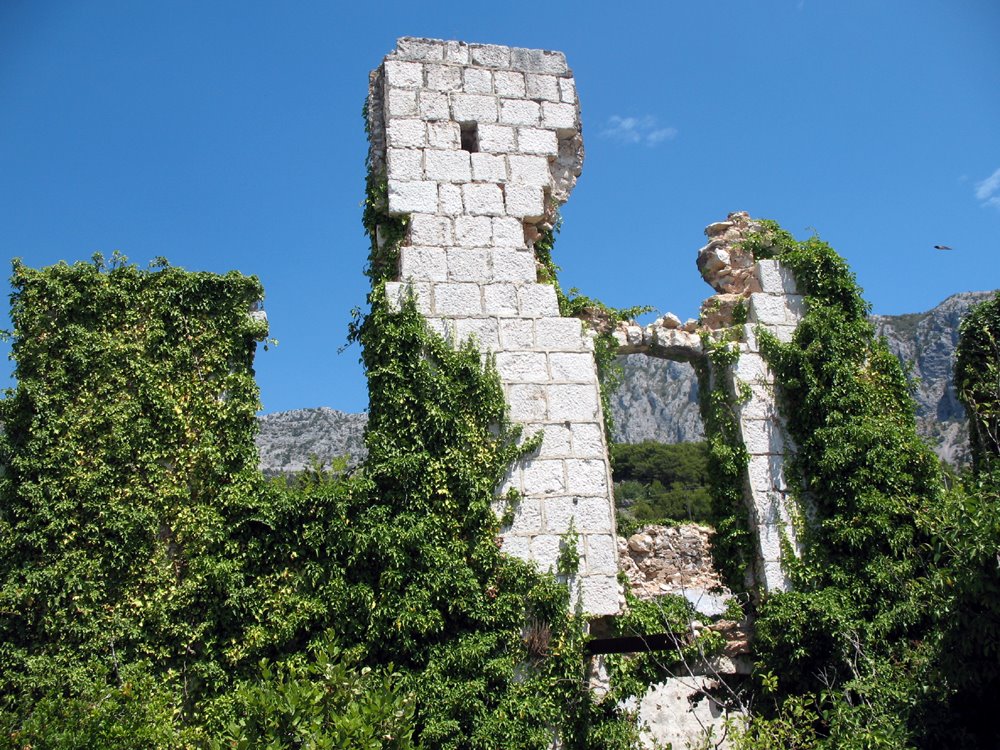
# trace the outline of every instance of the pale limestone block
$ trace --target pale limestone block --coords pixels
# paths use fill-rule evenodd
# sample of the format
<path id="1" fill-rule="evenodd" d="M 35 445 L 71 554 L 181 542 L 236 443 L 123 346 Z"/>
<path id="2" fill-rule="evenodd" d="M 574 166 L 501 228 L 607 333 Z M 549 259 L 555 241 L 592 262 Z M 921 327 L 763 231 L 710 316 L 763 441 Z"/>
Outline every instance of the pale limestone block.
<path id="1" fill-rule="evenodd" d="M 531 284 L 522 287 L 518 290 L 520 314 L 524 317 L 554 316 L 559 314 L 558 302 L 553 285 L 547 284 Z"/>
<path id="2" fill-rule="evenodd" d="M 433 121 L 427 123 L 427 144 L 432 148 L 448 150 L 457 150 L 460 146 L 460 129 L 458 123 L 447 121 Z"/>
<path id="3" fill-rule="evenodd" d="M 575 80 L 572 78 L 561 77 L 559 79 L 560 99 L 563 103 L 576 104 L 576 93 Z"/>
<path id="4" fill-rule="evenodd" d="M 510 52 L 510 67 L 516 70 L 522 70 L 528 72 L 558 75 L 567 73 L 568 69 L 564 54 L 560 52 L 544 50 L 517 48 L 512 48 Z"/>
<path id="5" fill-rule="evenodd" d="M 501 346 L 508 350 L 520 350 L 532 348 L 534 343 L 534 321 L 530 319 L 526 320 L 515 318 L 513 319 L 503 319 L 499 320 Z M 513 306 L 511 311 L 516 313 L 516 293 L 512 291 Z M 487 313 L 489 306 L 487 302 Z"/>
<path id="6" fill-rule="evenodd" d="M 431 318 L 426 321 L 428 327 L 431 331 L 447 341 L 454 341 L 454 329 L 451 320 L 439 318 Z"/>
<path id="7" fill-rule="evenodd" d="M 463 204 L 461 190 L 460 186 L 452 184 L 441 184 L 439 187 L 439 212 L 444 215 L 449 216 L 457 216 L 463 213 Z"/>
<path id="8" fill-rule="evenodd" d="M 474 68 L 465 68 L 463 89 L 465 93 L 482 94 L 493 94 L 492 74 L 490 70 Z"/>
<path id="9" fill-rule="evenodd" d="M 576 108 L 572 105 L 561 103 L 543 102 L 541 106 L 541 121 L 543 127 L 554 129 L 561 134 L 575 132 L 577 128 Z"/>
<path id="10" fill-rule="evenodd" d="M 612 528 L 612 504 L 608 494 L 604 493 L 603 495 L 576 498 L 577 513 L 576 518 L 576 525 L 578 530 L 583 531 L 606 533 L 610 532 Z"/>
<path id="11" fill-rule="evenodd" d="M 586 548 L 586 574 L 597 574 L 618 575 L 618 562 L 617 547 L 614 538 L 611 534 L 589 534 L 585 536 Z"/>
<path id="12" fill-rule="evenodd" d="M 426 214 L 414 214 L 411 218 L 409 227 L 410 239 L 413 245 L 447 246 L 452 244 L 452 222 L 450 218 Z"/>
<path id="13" fill-rule="evenodd" d="M 387 145 L 391 148 L 423 148 L 426 144 L 426 136 L 425 125 L 421 120 L 413 119 L 393 119 L 388 122 L 387 135 Z"/>
<path id="14" fill-rule="evenodd" d="M 771 525 L 784 527 L 791 537 L 793 524 L 790 507 L 794 502 L 786 493 L 776 490 L 768 490 L 764 491 L 754 491 L 753 496 L 753 514 L 754 522 L 758 525 Z"/>
<path id="15" fill-rule="evenodd" d="M 388 176 L 389 180 L 421 180 L 423 176 L 422 157 L 422 151 L 417 149 L 407 149 L 391 148 L 387 150 Z"/>
<path id="16" fill-rule="evenodd" d="M 459 122 L 493 123 L 497 121 L 497 103 L 495 97 L 488 95 L 455 93 L 451 95 L 451 103 L 452 119 Z"/>
<path id="17" fill-rule="evenodd" d="M 510 409 L 510 418 L 516 422 L 527 423 L 543 421 L 546 417 L 546 400 L 543 386 L 536 384 L 512 384 L 507 387 L 507 399 Z"/>
<path id="18" fill-rule="evenodd" d="M 526 77 L 526 94 L 529 99 L 559 102 L 560 98 L 558 80 L 554 75 L 533 74 L 529 73 Z"/>
<path id="19" fill-rule="evenodd" d="M 507 182 L 507 171 L 506 162 L 503 156 L 478 152 L 471 154 L 472 176 L 474 180 L 498 183 Z"/>
<path id="20" fill-rule="evenodd" d="M 582 350 L 582 322 L 576 318 L 569 318 L 555 317 L 539 320 L 536 324 L 536 346 L 541 349 L 560 351 L 573 351 L 578 352 Z"/>
<path id="21" fill-rule="evenodd" d="M 497 370 L 502 380 L 509 383 L 520 382 L 543 383 L 548 382 L 548 372 L 545 353 L 536 352 L 516 352 L 500 351 L 496 357 L 496 364 Z"/>
<path id="22" fill-rule="evenodd" d="M 778 339 L 779 342 L 784 343 L 789 343 L 793 340 L 797 325 L 787 325 L 785 326 L 768 326 L 767 330 Z"/>
<path id="23" fill-rule="evenodd" d="M 462 316 L 477 316 L 481 314 L 482 310 L 481 294 L 479 285 L 474 283 L 437 283 L 434 288 L 435 313 L 439 315 Z"/>
<path id="24" fill-rule="evenodd" d="M 475 184 L 466 184 L 462 186 L 464 204 L 466 213 L 475 216 L 500 216 L 504 215 L 503 196 L 499 186 L 494 184 Z"/>
<path id="25" fill-rule="evenodd" d="M 523 536 L 515 536 L 512 534 L 503 534 L 501 551 L 516 558 L 527 561 L 533 559 L 530 547 L 531 537 Z"/>
<path id="26" fill-rule="evenodd" d="M 514 519 L 509 528 L 505 530 L 504 534 L 525 535 L 537 534 L 543 531 L 542 523 L 541 500 L 534 498 L 524 498 L 515 506 Z"/>
<path id="27" fill-rule="evenodd" d="M 481 248 L 448 248 L 447 253 L 448 276 L 451 281 L 466 282 L 479 282 L 489 275 L 489 251 Z"/>
<path id="28" fill-rule="evenodd" d="M 402 59 L 428 61 L 433 62 L 443 60 L 445 45 L 443 41 L 409 37 L 404 37 L 397 40 L 395 55 Z"/>
<path id="29" fill-rule="evenodd" d="M 508 468 L 503 479 L 495 491 L 495 493 L 499 498 L 505 495 L 512 489 L 520 493 L 522 492 L 521 477 L 520 467 L 517 465 L 513 465 Z M 502 513 L 502 508 L 498 508 L 498 505 L 504 505 L 504 501 L 500 499 L 495 499 L 492 504 L 494 510 Z"/>
<path id="30" fill-rule="evenodd" d="M 581 458 L 606 458 L 606 449 L 603 425 L 595 422 L 586 423 L 574 424 L 572 429 L 573 433 L 573 456 Z"/>
<path id="31" fill-rule="evenodd" d="M 515 218 L 507 217 L 496 217 L 492 219 L 492 230 L 493 244 L 497 246 L 520 249 L 525 248 L 524 231 L 522 222 Z"/>
<path id="32" fill-rule="evenodd" d="M 537 126 L 540 121 L 540 108 L 538 103 L 529 100 L 519 99 L 501 99 L 500 122 L 505 124 Z"/>
<path id="33" fill-rule="evenodd" d="M 786 492 L 788 487 L 783 474 L 784 457 L 780 455 L 750 455 L 747 467 L 748 482 L 754 493 Z"/>
<path id="34" fill-rule="evenodd" d="M 747 352 L 740 355 L 738 359 L 731 367 L 733 377 L 745 383 L 765 385 L 774 383 L 774 377 L 762 356 L 758 354 Z"/>
<path id="35" fill-rule="evenodd" d="M 400 249 L 400 277 L 405 280 L 411 278 L 417 280 L 447 281 L 447 269 L 445 252 L 442 248 L 432 247 L 407 246 Z"/>
<path id="36" fill-rule="evenodd" d="M 509 216 L 530 221 L 536 221 L 544 217 L 544 196 L 543 187 L 536 185 L 529 185 L 514 183 L 506 186 L 505 191 L 506 211 Z"/>
<path id="37" fill-rule="evenodd" d="M 552 379 L 557 381 L 582 382 L 593 382 L 595 378 L 595 368 L 593 356 L 589 352 L 577 353 L 554 352 L 549 354 L 549 366 Z"/>
<path id="38" fill-rule="evenodd" d="M 763 577 L 763 587 L 767 593 L 790 591 L 792 588 L 792 583 L 783 569 L 780 562 L 774 561 L 765 561 L 761 566 Z"/>
<path id="39" fill-rule="evenodd" d="M 768 294 L 798 294 L 797 283 L 791 271 L 776 260 L 770 259 L 756 261 L 755 272 L 761 287 L 761 292 Z"/>
<path id="40" fill-rule="evenodd" d="M 485 247 L 492 244 L 492 234 L 493 226 L 491 218 L 487 216 L 460 216 L 455 219 L 455 235 L 456 243 L 463 247 Z"/>
<path id="41" fill-rule="evenodd" d="M 433 90 L 449 92 L 462 90 L 463 86 L 462 77 L 462 68 L 451 65 L 425 65 L 426 87 Z"/>
<path id="42" fill-rule="evenodd" d="M 548 409 L 549 417 L 552 421 L 589 421 L 597 419 L 599 412 L 599 404 L 598 393 L 596 384 L 592 385 L 570 384 L 549 385 L 547 392 Z"/>
<path id="43" fill-rule="evenodd" d="M 637 325 L 629 325 L 625 326 L 626 342 L 628 346 L 637 346 L 642 344 L 644 331 L 642 327 Z"/>
<path id="44" fill-rule="evenodd" d="M 779 411 L 773 395 L 773 389 L 769 386 L 754 384 L 751 387 L 751 397 L 745 401 L 738 401 L 735 405 L 735 411 L 738 418 L 743 421 L 754 420 L 779 419 Z"/>
<path id="45" fill-rule="evenodd" d="M 537 275 L 535 258 L 532 252 L 526 249 L 522 250 L 503 248 L 493 248 L 492 253 L 492 279 L 496 281 L 534 282 Z"/>
<path id="46" fill-rule="evenodd" d="M 785 451 L 785 440 L 778 424 L 773 420 L 747 420 L 740 423 L 744 443 L 748 452 L 753 455 L 760 454 L 776 454 L 783 455 Z"/>
<path id="47" fill-rule="evenodd" d="M 612 615 L 618 614 L 620 610 L 619 603 L 619 587 L 616 576 L 610 575 L 591 575 L 580 578 L 581 595 L 580 599 L 583 611 L 591 616 Z"/>
<path id="48" fill-rule="evenodd" d="M 387 300 L 390 310 L 398 311 L 406 300 L 412 297 L 415 302 L 416 309 L 425 316 L 430 314 L 432 305 L 432 287 L 431 282 L 405 281 L 403 282 L 387 282 L 385 287 Z"/>
<path id="49" fill-rule="evenodd" d="M 548 424 L 543 427 L 543 439 L 539 454 L 541 458 L 563 457 L 568 456 L 571 451 L 572 432 L 571 428 L 565 425 L 555 424 Z"/>
<path id="50" fill-rule="evenodd" d="M 529 127 L 519 127 L 517 133 L 518 151 L 527 154 L 537 154 L 549 156 L 554 156 L 558 154 L 558 144 L 555 131 Z"/>
<path id="51" fill-rule="evenodd" d="M 516 316 L 518 312 L 518 297 L 515 285 L 507 283 L 497 283 L 483 285 L 484 312 L 489 315 L 508 316 Z M 502 325 L 509 321 L 500 321 Z"/>
<path id="52" fill-rule="evenodd" d="M 388 60 L 384 63 L 385 81 L 390 87 L 419 88 L 423 87 L 423 66 L 417 62 L 407 62 L 392 60 Z"/>
<path id="53" fill-rule="evenodd" d="M 427 90 L 418 91 L 418 110 L 421 118 L 425 120 L 436 121 L 448 121 L 450 117 L 450 109 L 448 95 L 442 92 Z"/>
<path id="54" fill-rule="evenodd" d="M 442 182 L 467 182 L 471 179 L 470 154 L 462 150 L 435 150 L 427 149 L 424 154 L 425 178 Z"/>
<path id="55" fill-rule="evenodd" d="M 522 469 L 523 484 L 525 494 L 530 496 L 545 495 L 550 495 L 563 492 L 565 488 L 565 475 L 563 461 L 558 459 L 544 459 L 536 458 L 526 460 Z"/>
<path id="56" fill-rule="evenodd" d="M 388 213 L 393 214 L 416 213 L 436 213 L 438 206 L 438 194 L 437 183 L 426 181 L 414 181 L 402 182 L 390 180 L 388 186 Z"/>
<path id="57" fill-rule="evenodd" d="M 386 93 L 386 104 L 390 117 L 416 117 L 418 113 L 417 104 L 417 92 L 411 89 L 389 88 Z"/>
<path id="58" fill-rule="evenodd" d="M 511 51 L 509 47 L 497 45 L 470 45 L 471 59 L 473 64 L 485 67 L 494 68 L 510 68 L 510 61 Z"/>
<path id="59" fill-rule="evenodd" d="M 444 47 L 444 60 L 448 62 L 466 65 L 470 63 L 470 55 L 468 46 L 465 42 L 451 41 L 447 41 Z"/>
<path id="60" fill-rule="evenodd" d="M 758 550 L 760 559 L 765 562 L 778 561 L 782 560 L 781 543 L 783 530 L 778 525 L 761 525 L 756 527 L 758 542 Z"/>
<path id="61" fill-rule="evenodd" d="M 481 350 L 490 351 L 497 351 L 499 347 L 499 339 L 497 319 L 493 318 L 458 318 L 454 323 L 456 342 L 462 344 L 473 338 Z"/>
<path id="62" fill-rule="evenodd" d="M 493 76 L 495 89 L 495 94 L 505 97 L 520 98 L 525 96 L 525 77 L 523 73 L 511 71 L 496 71 Z"/>
<path id="63" fill-rule="evenodd" d="M 556 572 L 561 545 L 561 537 L 554 535 L 538 535 L 531 538 L 530 546 L 531 558 L 536 564 L 541 572 Z"/>
<path id="64" fill-rule="evenodd" d="M 741 357 L 743 353 L 752 353 L 756 354 L 760 353 L 760 346 L 756 332 L 757 325 L 744 324 L 742 327 Z"/>
<path id="65" fill-rule="evenodd" d="M 505 154 L 515 150 L 515 131 L 513 127 L 490 124 L 479 124 L 479 142 L 480 152 Z"/>
<path id="66" fill-rule="evenodd" d="M 543 506 L 544 512 L 544 528 L 547 532 L 555 534 L 563 534 L 567 532 L 572 521 L 578 531 L 580 525 L 577 518 L 579 498 L 565 496 L 545 498 Z"/>
<path id="67" fill-rule="evenodd" d="M 591 459 L 569 459 L 566 463 L 568 482 L 568 491 L 585 495 L 607 495 L 607 465 L 603 460 Z"/>
<path id="68" fill-rule="evenodd" d="M 512 155 L 508 157 L 510 180 L 512 182 L 544 187 L 550 185 L 551 175 L 548 166 L 548 161 L 544 156 L 528 155 Z"/>
<path id="69" fill-rule="evenodd" d="M 790 322 L 787 307 L 783 296 L 760 293 L 750 294 L 750 299 L 747 318 L 749 323 L 765 325 L 785 325 Z"/>

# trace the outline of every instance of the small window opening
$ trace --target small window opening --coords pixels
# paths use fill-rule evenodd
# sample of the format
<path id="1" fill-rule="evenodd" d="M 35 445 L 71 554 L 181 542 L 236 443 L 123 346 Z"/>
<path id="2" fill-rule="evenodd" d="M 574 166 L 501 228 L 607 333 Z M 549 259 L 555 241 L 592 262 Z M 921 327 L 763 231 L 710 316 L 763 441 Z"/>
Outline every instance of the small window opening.
<path id="1" fill-rule="evenodd" d="M 478 125 L 474 122 L 460 124 L 461 140 L 461 149 L 471 153 L 475 153 L 479 151 L 479 146 Z"/>

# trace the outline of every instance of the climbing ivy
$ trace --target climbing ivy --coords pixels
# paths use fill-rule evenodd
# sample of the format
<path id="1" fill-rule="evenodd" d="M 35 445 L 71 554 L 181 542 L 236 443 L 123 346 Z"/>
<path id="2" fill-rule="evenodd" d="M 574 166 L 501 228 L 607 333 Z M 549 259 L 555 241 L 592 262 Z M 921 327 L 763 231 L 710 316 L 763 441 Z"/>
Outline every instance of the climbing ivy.
<path id="1" fill-rule="evenodd" d="M 957 393 L 967 411 L 973 460 L 977 470 L 983 470 L 1000 456 L 1000 294 L 974 307 L 962 322 L 960 329 L 960 344 L 956 353 L 955 376 Z"/>

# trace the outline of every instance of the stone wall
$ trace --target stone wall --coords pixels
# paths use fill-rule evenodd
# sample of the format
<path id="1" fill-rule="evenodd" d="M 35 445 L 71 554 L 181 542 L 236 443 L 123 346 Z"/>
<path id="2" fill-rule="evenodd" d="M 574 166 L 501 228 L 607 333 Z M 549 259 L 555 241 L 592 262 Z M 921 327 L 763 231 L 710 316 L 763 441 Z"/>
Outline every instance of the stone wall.
<path id="1" fill-rule="evenodd" d="M 542 570 L 553 569 L 571 522 L 579 534 L 580 569 L 572 584 L 590 615 L 612 615 L 620 610 L 613 500 L 592 339 L 577 319 L 561 317 L 553 285 L 539 282 L 533 243 L 555 220 L 555 209 L 568 198 L 582 167 L 583 150 L 574 80 L 563 53 L 402 37 L 371 78 L 368 110 L 372 169 L 387 176 L 387 213 L 410 216 L 409 234 L 401 250 L 397 279 L 386 284 L 387 296 L 397 302 L 411 294 L 433 328 L 458 343 L 473 338 L 484 351 L 494 352 L 513 420 L 524 425 L 526 434 L 545 433 L 540 451 L 515 466 L 501 492 L 512 486 L 523 494 L 511 526 L 503 530 L 504 550 L 537 563 Z"/>

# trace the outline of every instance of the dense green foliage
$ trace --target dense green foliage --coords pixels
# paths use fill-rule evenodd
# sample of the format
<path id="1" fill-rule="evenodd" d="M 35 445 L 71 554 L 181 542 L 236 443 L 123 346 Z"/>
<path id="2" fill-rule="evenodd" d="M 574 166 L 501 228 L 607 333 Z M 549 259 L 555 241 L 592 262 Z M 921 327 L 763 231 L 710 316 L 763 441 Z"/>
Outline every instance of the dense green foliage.
<path id="1" fill-rule="evenodd" d="M 960 330 L 960 345 L 956 353 L 955 379 L 957 392 L 966 409 L 969 418 L 970 440 L 974 461 L 977 469 L 982 469 L 1000 457 L 1000 293 L 992 299 L 982 302 L 971 311 L 963 321 Z"/>
<path id="2" fill-rule="evenodd" d="M 664 444 L 650 441 L 637 444 L 617 444 L 612 446 L 611 453 L 615 469 L 615 500 L 620 514 L 635 521 L 646 523 L 681 521 L 712 522 L 711 501 L 708 489 L 707 443 Z"/>

